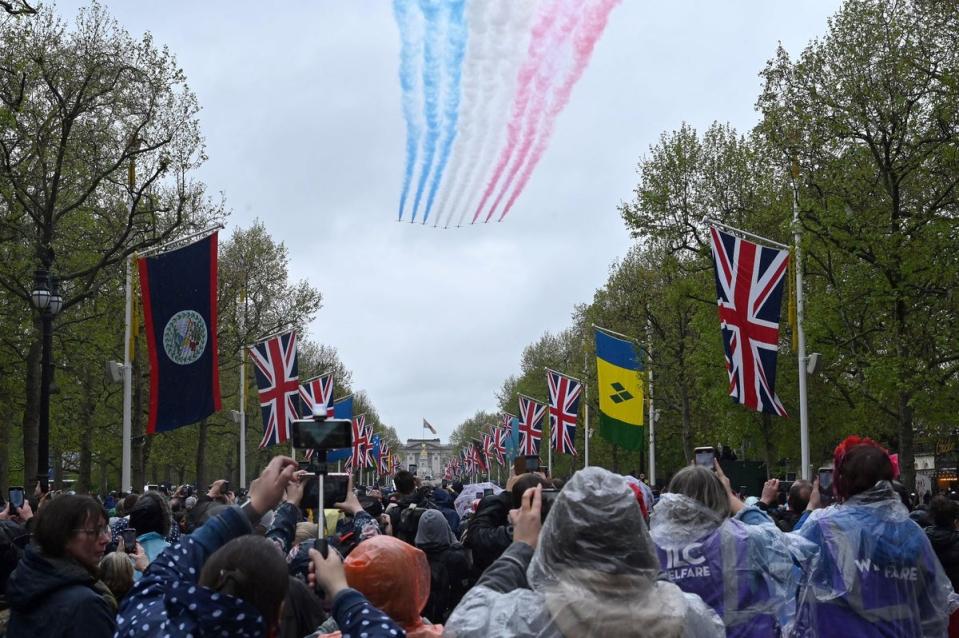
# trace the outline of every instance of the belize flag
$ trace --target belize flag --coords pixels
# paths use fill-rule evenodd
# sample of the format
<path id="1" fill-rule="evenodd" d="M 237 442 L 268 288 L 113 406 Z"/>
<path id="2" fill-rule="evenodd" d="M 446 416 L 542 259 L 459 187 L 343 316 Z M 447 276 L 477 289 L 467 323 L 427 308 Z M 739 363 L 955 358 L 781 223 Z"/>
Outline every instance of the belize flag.
<path id="1" fill-rule="evenodd" d="M 218 374 L 217 333 L 217 235 L 214 231 L 210 236 L 178 249 L 137 260 L 143 299 L 144 320 L 150 363 L 150 398 L 147 430 L 149 434 L 167 431 L 197 422 L 221 409 L 221 400 Z"/>

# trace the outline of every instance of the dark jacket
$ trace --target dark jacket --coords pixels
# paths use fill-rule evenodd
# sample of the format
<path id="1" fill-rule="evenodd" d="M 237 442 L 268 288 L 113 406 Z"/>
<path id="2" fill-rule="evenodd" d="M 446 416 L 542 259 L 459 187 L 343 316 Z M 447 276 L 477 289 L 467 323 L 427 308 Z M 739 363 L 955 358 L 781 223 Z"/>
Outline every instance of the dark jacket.
<path id="1" fill-rule="evenodd" d="M 454 507 L 454 502 L 452 496 L 448 491 L 441 488 L 435 488 L 433 494 L 433 500 L 437 507 L 447 520 L 451 530 L 455 533 L 459 530 L 460 518 Z"/>
<path id="2" fill-rule="evenodd" d="M 20 563 L 8 580 L 7 599 L 12 611 L 6 632 L 9 638 L 38 638 L 69 637 L 86 638 L 111 637 L 114 633 L 116 603 L 106 586 L 75 561 L 64 558 L 45 557 L 36 546 L 31 545 L 26 550 Z"/>
<path id="3" fill-rule="evenodd" d="M 924 529 L 937 556 L 952 584 L 955 591 L 959 592 L 959 530 L 935 526 Z"/>
<path id="4" fill-rule="evenodd" d="M 512 503 L 512 494 L 508 491 L 484 498 L 480 503 L 475 514 L 471 517 L 463 544 L 471 550 L 475 576 L 480 574 L 498 558 L 512 544 L 512 528 L 508 518 Z"/>

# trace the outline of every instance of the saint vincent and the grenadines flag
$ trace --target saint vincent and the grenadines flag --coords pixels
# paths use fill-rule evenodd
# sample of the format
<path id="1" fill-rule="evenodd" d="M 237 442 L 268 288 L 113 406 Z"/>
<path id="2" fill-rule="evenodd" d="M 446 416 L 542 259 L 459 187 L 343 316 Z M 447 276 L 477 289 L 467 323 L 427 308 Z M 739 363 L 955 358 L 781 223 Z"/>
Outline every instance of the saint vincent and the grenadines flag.
<path id="1" fill-rule="evenodd" d="M 642 427 L 644 422 L 643 380 L 640 373 L 645 370 L 634 343 L 615 337 L 597 327 L 595 333 L 597 379 L 600 414 L 600 434 L 610 442 L 626 449 L 642 449 L 646 430 Z"/>
<path id="2" fill-rule="evenodd" d="M 142 293 L 144 319 L 150 362 L 150 402 L 147 429 L 148 434 L 167 431 L 197 422 L 221 409 L 218 369 L 217 337 L 217 232 L 189 245 L 157 255 L 138 259 L 138 266 Z"/>

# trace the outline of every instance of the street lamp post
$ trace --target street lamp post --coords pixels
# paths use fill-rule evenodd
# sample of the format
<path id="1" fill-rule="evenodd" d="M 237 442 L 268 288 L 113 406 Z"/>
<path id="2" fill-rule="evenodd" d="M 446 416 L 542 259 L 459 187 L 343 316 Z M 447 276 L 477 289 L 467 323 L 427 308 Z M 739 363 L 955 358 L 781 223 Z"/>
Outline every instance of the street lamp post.
<path id="1" fill-rule="evenodd" d="M 40 314 L 41 324 L 41 362 L 37 470 L 36 480 L 46 489 L 48 485 L 49 459 L 49 419 L 50 389 L 53 374 L 52 355 L 53 318 L 62 309 L 63 301 L 58 289 L 59 280 L 45 269 L 39 269 L 35 272 L 34 287 L 31 293 L 31 302 Z"/>

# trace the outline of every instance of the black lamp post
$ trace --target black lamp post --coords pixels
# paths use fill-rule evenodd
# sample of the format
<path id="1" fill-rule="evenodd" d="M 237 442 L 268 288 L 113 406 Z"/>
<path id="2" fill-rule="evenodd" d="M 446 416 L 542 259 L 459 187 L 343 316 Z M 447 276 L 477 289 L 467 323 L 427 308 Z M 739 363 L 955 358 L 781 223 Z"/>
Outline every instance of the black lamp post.
<path id="1" fill-rule="evenodd" d="M 40 313 L 42 342 L 41 357 L 40 395 L 37 466 L 37 479 L 46 491 L 48 483 L 49 453 L 49 419 L 50 387 L 52 382 L 53 370 L 51 361 L 52 353 L 53 317 L 62 310 L 63 300 L 58 289 L 59 279 L 52 275 L 47 270 L 39 269 L 35 272 L 34 287 L 31 293 L 31 302 Z"/>

